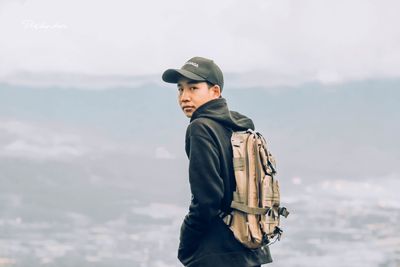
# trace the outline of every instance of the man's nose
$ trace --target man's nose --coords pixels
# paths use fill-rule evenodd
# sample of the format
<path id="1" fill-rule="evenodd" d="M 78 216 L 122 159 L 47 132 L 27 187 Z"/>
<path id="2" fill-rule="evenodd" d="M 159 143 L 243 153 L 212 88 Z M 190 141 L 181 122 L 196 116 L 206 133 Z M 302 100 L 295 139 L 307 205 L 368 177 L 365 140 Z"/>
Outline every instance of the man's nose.
<path id="1" fill-rule="evenodd" d="M 180 95 L 181 101 L 188 101 L 190 100 L 190 96 L 188 92 L 186 91 L 188 90 L 183 90 L 181 96 Z"/>

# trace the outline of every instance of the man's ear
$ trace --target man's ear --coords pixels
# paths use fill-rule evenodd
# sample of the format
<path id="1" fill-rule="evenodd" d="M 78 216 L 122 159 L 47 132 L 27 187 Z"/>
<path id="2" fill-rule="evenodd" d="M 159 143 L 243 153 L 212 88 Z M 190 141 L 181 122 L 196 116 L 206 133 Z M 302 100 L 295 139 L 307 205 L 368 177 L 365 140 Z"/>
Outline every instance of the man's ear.
<path id="1" fill-rule="evenodd" d="M 219 85 L 215 85 L 210 89 L 213 90 L 213 95 L 214 93 L 215 98 L 220 98 L 221 96 L 221 90 Z"/>

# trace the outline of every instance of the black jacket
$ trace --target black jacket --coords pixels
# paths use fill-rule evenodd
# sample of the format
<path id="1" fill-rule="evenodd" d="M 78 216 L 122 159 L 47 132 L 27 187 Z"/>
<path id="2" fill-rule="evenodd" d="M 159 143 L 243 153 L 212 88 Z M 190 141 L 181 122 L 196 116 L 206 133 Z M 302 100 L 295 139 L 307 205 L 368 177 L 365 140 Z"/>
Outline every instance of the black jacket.
<path id="1" fill-rule="evenodd" d="M 216 267 L 224 266 L 235 267 L 253 266 L 271 262 L 271 256 L 268 248 L 252 250 L 245 247 L 235 239 L 233 234 L 218 216 L 219 210 L 228 211 L 232 200 L 232 193 L 236 188 L 232 160 L 232 149 L 230 139 L 233 131 L 247 130 L 248 128 L 255 129 L 252 120 L 237 112 L 229 111 L 225 98 L 219 98 L 208 102 L 199 107 L 192 115 L 186 134 L 185 150 L 189 160 L 189 179 L 192 198 L 188 213 L 181 226 L 180 243 L 178 253 L 178 258 L 185 266 L 194 267 L 205 267 L 209 266 Z"/>

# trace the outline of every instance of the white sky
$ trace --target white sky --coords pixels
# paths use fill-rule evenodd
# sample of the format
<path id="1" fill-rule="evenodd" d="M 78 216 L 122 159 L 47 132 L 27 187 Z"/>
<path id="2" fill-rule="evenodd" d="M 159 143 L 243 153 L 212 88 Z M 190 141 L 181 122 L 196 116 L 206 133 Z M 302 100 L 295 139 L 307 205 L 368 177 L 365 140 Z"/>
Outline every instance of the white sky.
<path id="1" fill-rule="evenodd" d="M 239 1 L 227 0 L 185 1 L 171 0 L 167 1 L 97 0 L 0 0 L 0 80 L 6 80 L 24 71 L 36 73 L 69 73 L 99 75 L 136 75 L 161 74 L 166 68 L 179 67 L 192 56 L 203 56 L 213 58 L 225 73 L 245 73 L 249 80 L 254 79 L 272 84 L 296 84 L 309 81 L 319 81 L 325 83 L 353 80 L 400 77 L 400 1 L 392 0 L 341 0 L 287 0 L 271 1 L 265 0 Z"/>

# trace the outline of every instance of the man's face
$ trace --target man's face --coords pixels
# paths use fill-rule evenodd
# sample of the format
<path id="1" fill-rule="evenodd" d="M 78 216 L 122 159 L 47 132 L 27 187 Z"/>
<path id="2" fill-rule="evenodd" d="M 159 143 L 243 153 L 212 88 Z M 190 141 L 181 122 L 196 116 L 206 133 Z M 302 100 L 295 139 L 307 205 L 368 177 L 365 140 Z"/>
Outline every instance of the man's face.
<path id="1" fill-rule="evenodd" d="M 195 110 L 202 105 L 207 102 L 214 99 L 219 98 L 220 94 L 219 86 L 214 86 L 210 88 L 206 82 L 201 82 L 195 81 L 185 78 L 179 79 L 177 84 L 178 88 L 178 101 L 180 106 L 187 117 L 190 118 Z"/>

